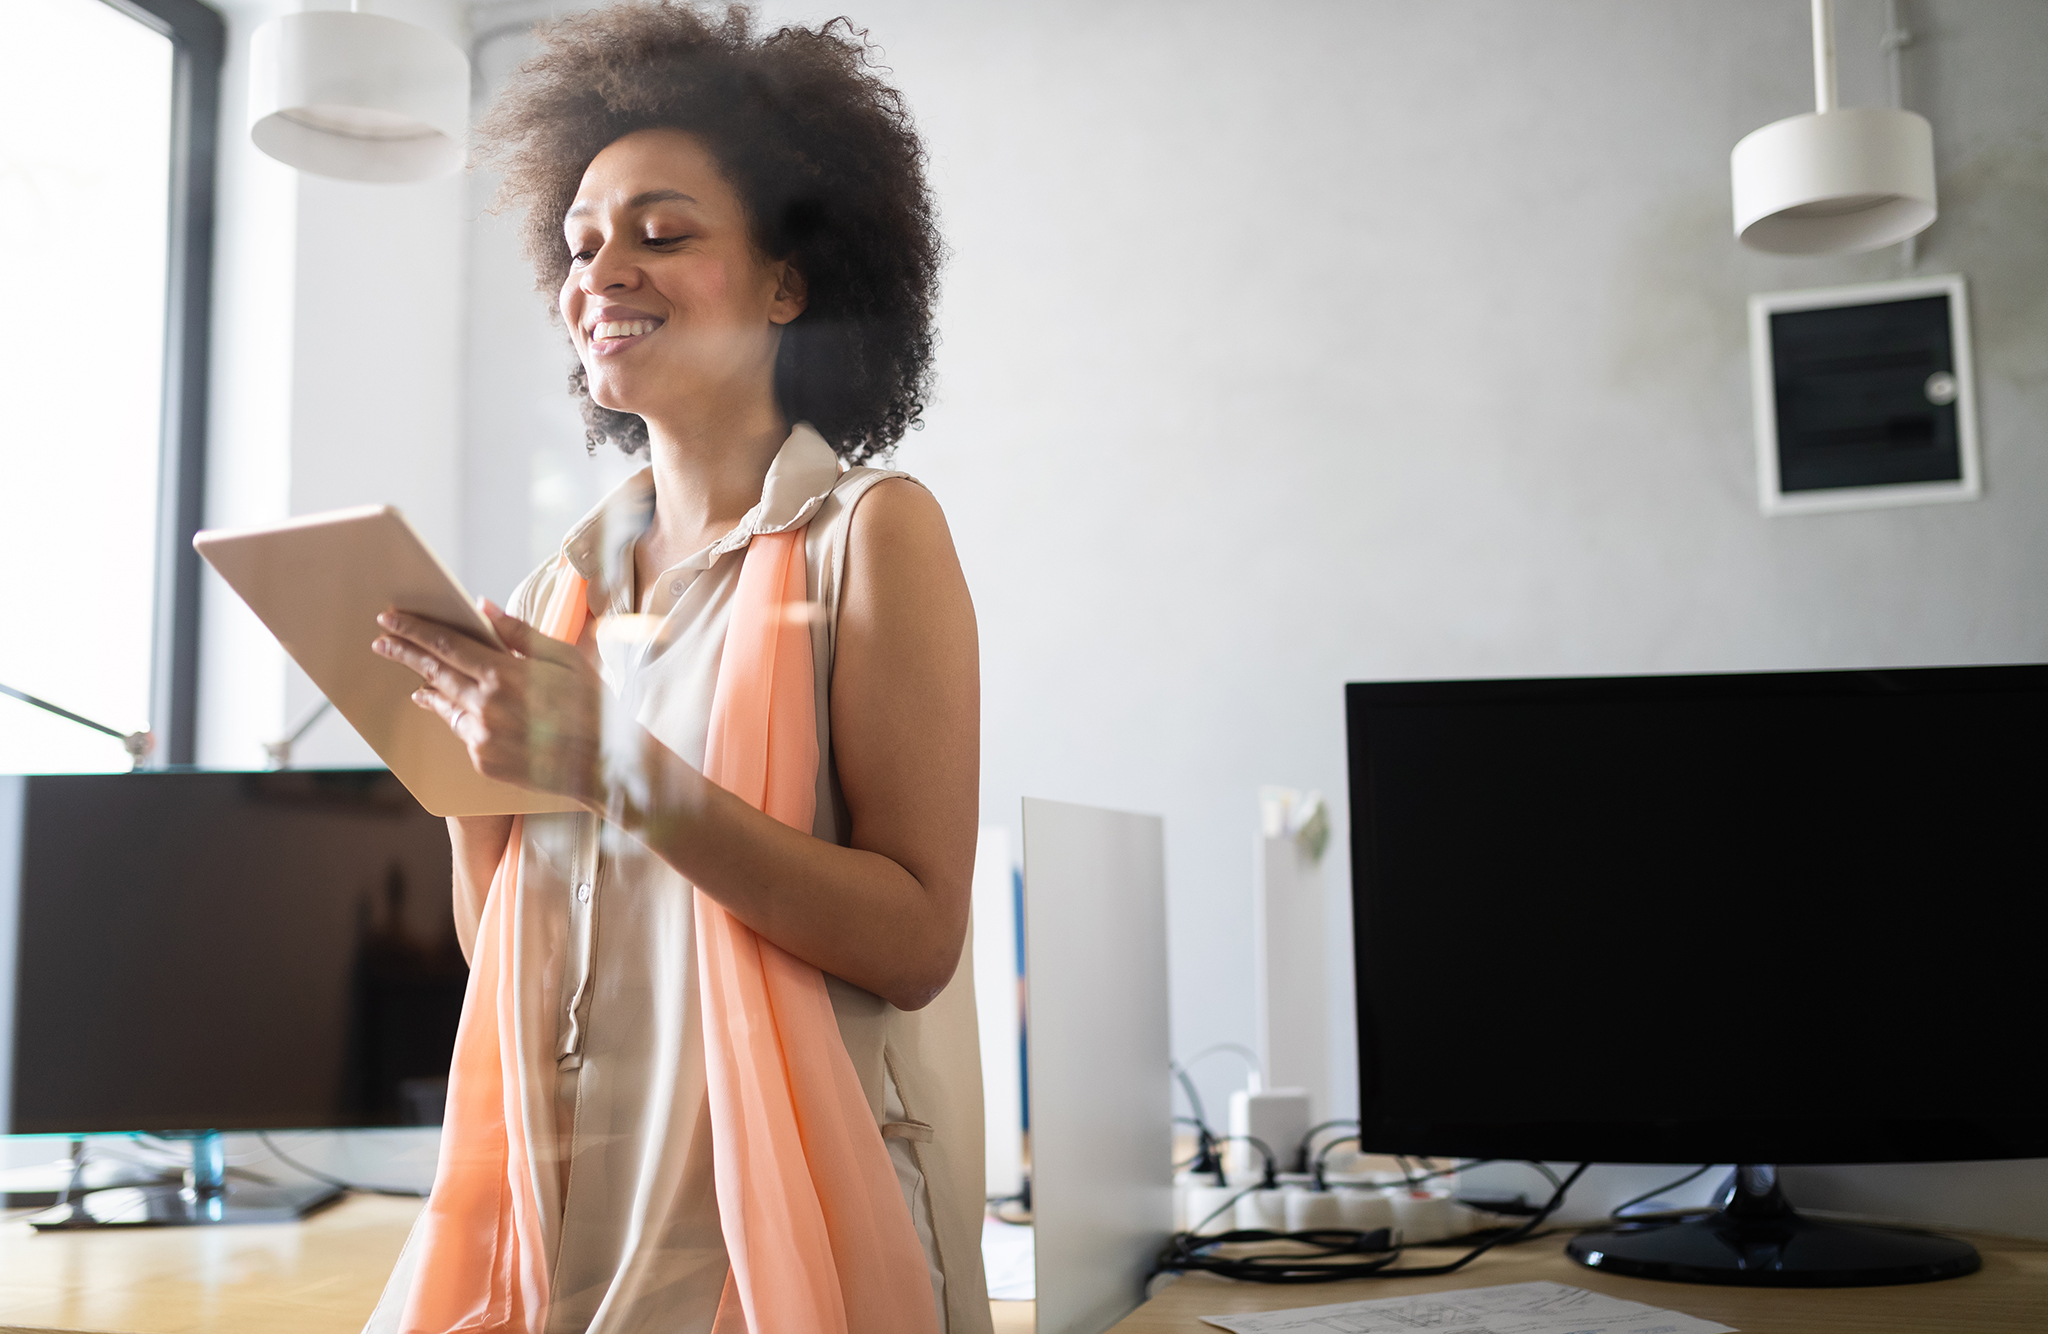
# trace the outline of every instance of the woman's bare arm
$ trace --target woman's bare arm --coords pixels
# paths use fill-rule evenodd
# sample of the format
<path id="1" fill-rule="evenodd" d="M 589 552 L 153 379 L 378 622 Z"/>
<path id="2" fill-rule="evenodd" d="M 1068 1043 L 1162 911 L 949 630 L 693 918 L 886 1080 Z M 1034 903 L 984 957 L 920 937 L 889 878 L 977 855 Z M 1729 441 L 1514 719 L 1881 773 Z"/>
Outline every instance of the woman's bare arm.
<path id="1" fill-rule="evenodd" d="M 628 810 L 624 823 L 661 856 L 755 931 L 807 961 L 910 1010 L 928 1004 L 953 976 L 965 938 L 979 811 L 979 706 L 978 645 L 972 605 L 940 506 L 922 487 L 894 482 L 878 485 L 857 507 L 851 527 L 831 693 L 833 754 L 852 819 L 849 847 L 838 847 L 782 825 L 716 786 L 650 737 L 647 744 L 650 797 L 647 811 Z"/>
<path id="2" fill-rule="evenodd" d="M 942 513 L 930 494 L 911 483 L 886 482 L 865 496 L 851 523 L 831 696 L 833 754 L 852 818 L 849 847 L 839 847 L 783 825 L 718 787 L 650 736 L 642 735 L 646 796 L 612 815 L 689 880 L 765 937 L 806 961 L 907 1009 L 920 1008 L 941 991 L 957 966 L 966 930 L 978 812 L 978 650 L 972 606 Z M 415 698 L 451 723 L 481 773 L 576 797 L 595 812 L 607 809 L 597 758 L 599 691 L 594 668 L 574 649 L 547 640 L 522 622 L 496 612 L 497 629 L 522 657 L 503 654 L 436 624 L 391 614 L 378 650 L 419 671 L 427 683 Z M 485 861 L 482 836 L 473 857 L 458 851 L 473 873 Z"/>

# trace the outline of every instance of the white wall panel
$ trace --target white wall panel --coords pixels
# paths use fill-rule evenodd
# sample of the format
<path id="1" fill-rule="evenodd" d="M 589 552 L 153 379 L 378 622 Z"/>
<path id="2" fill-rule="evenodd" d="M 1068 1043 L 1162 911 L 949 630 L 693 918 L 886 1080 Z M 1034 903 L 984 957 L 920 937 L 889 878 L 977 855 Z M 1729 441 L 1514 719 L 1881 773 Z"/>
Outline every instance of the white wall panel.
<path id="1" fill-rule="evenodd" d="M 1022 814 L 1037 1334 L 1099 1334 L 1140 1304 L 1144 1281 L 1172 1226 L 1164 843 L 1161 819 L 1026 797 Z"/>

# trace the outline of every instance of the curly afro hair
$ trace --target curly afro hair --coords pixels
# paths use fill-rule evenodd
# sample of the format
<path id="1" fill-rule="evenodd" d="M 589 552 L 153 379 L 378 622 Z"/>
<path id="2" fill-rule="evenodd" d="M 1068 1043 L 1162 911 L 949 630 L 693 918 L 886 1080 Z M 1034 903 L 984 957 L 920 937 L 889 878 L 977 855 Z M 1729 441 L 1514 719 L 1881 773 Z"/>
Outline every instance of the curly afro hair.
<path id="1" fill-rule="evenodd" d="M 790 420 L 808 420 L 850 464 L 888 452 L 920 419 L 930 392 L 934 306 L 943 251 L 924 171 L 925 155 L 901 95 L 877 76 L 865 32 L 841 17 L 814 29 L 787 27 L 757 37 L 749 9 L 736 3 L 718 17 L 676 0 L 614 5 L 540 27 L 541 53 L 523 65 L 478 128 L 482 160 L 505 170 L 500 202 L 526 206 L 523 240 L 541 291 L 553 297 L 570 271 L 560 225 L 589 163 L 605 146 L 638 129 L 675 128 L 700 136 L 748 211 L 757 247 L 770 258 L 791 261 L 808 284 L 808 309 L 784 329 L 775 370 L 777 400 Z M 632 455 L 649 447 L 644 420 L 593 403 L 580 364 L 571 377 L 593 450 L 606 439 Z"/>

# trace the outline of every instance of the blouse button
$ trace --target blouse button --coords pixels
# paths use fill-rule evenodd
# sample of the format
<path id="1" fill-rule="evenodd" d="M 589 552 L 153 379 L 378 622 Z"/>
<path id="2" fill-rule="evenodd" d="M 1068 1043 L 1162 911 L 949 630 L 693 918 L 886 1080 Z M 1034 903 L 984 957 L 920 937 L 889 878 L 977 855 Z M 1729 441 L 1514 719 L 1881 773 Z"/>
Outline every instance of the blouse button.
<path id="1" fill-rule="evenodd" d="M 576 900 L 580 903 L 586 904 L 591 900 L 592 886 L 586 882 L 577 884 L 574 891 Z"/>
<path id="2" fill-rule="evenodd" d="M 685 591 L 685 583 L 679 579 L 671 583 L 669 590 L 672 596 L 680 598 Z"/>

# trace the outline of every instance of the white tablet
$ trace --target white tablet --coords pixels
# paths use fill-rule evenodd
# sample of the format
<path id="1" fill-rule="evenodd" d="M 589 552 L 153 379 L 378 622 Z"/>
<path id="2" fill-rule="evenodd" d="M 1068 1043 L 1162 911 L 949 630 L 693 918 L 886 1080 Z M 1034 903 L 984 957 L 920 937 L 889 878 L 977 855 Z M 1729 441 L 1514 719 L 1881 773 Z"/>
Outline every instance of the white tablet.
<path id="1" fill-rule="evenodd" d="M 193 545 L 250 607 L 305 672 L 428 811 L 442 816 L 555 812 L 581 809 L 575 802 L 478 775 L 465 748 L 438 716 L 412 703 L 410 696 L 420 683 L 414 672 L 373 652 L 370 643 L 382 633 L 374 618 L 389 607 L 442 622 L 498 648 L 502 642 L 448 569 L 393 506 L 372 506 L 310 515 L 263 528 L 203 531 Z"/>

